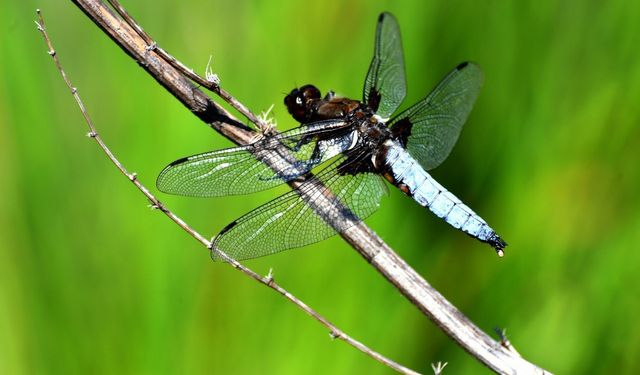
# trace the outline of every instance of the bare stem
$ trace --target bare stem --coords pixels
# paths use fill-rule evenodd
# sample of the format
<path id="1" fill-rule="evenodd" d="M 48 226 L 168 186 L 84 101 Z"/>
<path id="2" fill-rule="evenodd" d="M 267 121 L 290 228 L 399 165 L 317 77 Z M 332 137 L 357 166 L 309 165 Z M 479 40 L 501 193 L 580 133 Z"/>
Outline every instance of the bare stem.
<path id="1" fill-rule="evenodd" d="M 362 221 L 339 234 L 412 303 L 457 343 L 474 357 L 494 371 L 500 373 L 513 373 L 540 374 L 548 372 L 525 360 L 516 353 L 492 338 L 476 326 L 447 300 L 401 258 L 371 230 Z M 150 37 L 139 35 L 142 29 L 130 16 L 126 20 L 116 16 L 101 0 L 71 0 L 81 9 L 127 53 L 131 56 L 160 83 L 166 88 L 193 113 L 227 138 L 239 144 L 246 144 L 255 138 L 255 134 L 191 84 L 187 77 L 199 83 L 199 80 L 192 77 L 192 69 L 185 68 L 175 69 L 183 65 L 178 63 L 163 50 L 159 53 L 156 45 Z M 223 93 L 219 89 L 211 88 L 225 100 L 229 101 L 231 97 L 228 93 Z M 258 121 L 254 121 L 258 128 L 262 128 Z M 126 14 L 122 8 L 119 14 Z M 243 113 L 252 122 L 250 117 Z"/>
<path id="2" fill-rule="evenodd" d="M 77 103 L 89 129 L 88 137 L 93 138 L 108 158 L 124 176 L 128 178 L 151 203 L 153 208 L 158 209 L 162 212 L 181 228 L 207 248 L 211 249 L 211 242 L 195 230 L 158 200 L 139 180 L 135 173 L 130 173 L 111 151 L 98 133 L 76 89 L 71 83 L 61 64 L 45 27 L 45 22 L 40 10 L 37 10 L 38 17 L 37 28 L 41 33 L 48 47 L 48 53 L 53 59 L 58 70 Z M 419 374 L 395 362 L 374 351 L 348 335 L 298 298 L 276 283 L 271 273 L 264 277 L 233 259 L 218 249 L 212 249 L 230 265 L 247 276 L 276 291 L 303 311 L 329 329 L 332 337 L 340 339 L 385 365 L 403 374 Z"/>

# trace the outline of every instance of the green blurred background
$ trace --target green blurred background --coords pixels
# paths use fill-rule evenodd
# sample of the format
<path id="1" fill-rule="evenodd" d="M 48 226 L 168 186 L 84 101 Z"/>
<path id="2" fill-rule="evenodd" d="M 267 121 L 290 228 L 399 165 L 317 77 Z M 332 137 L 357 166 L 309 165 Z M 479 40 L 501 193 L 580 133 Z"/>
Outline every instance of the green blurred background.
<path id="1" fill-rule="evenodd" d="M 283 94 L 306 82 L 358 99 L 372 51 L 377 13 L 387 9 L 398 17 L 403 34 L 409 89 L 404 108 L 425 95 L 443 75 L 461 61 L 471 59 L 482 65 L 486 76 L 484 89 L 452 155 L 432 174 L 490 222 L 510 244 L 502 260 L 490 248 L 457 231 L 394 189 L 368 223 L 377 233 L 483 330 L 506 326 L 511 342 L 528 360 L 557 373 L 640 373 L 639 276 L 640 266 L 640 167 L 640 3 L 567 1 L 493 2 L 461 1 L 404 2 L 190 1 L 179 3 L 147 0 L 123 3 L 160 45 L 201 73 L 210 55 L 225 88 L 258 113 L 273 104 L 280 130 L 295 126 L 282 104 Z M 42 8 L 58 53 L 101 133 L 118 157 L 153 190 L 156 174 L 170 161 L 190 154 L 230 146 L 230 142 L 204 126 L 118 48 L 69 1 L 2 1 L 0 100 L 0 374 L 55 373 L 155 374 L 162 373 L 383 374 L 391 371 L 343 343 L 331 340 L 326 330 L 276 294 L 225 265 L 211 262 L 206 251 L 159 213 L 149 209 L 145 200 L 114 168 L 87 137 L 82 117 L 55 69 L 34 23 L 36 6 Z M 306 248 L 246 262 L 264 275 L 272 266 L 276 280 L 356 338 L 402 364 L 429 374 L 431 362 L 448 361 L 447 374 L 489 373 L 422 315 L 338 237 Z M 243 197 L 198 199 L 160 195 L 161 199 L 198 230 L 211 237 L 232 220 L 285 189 Z"/>

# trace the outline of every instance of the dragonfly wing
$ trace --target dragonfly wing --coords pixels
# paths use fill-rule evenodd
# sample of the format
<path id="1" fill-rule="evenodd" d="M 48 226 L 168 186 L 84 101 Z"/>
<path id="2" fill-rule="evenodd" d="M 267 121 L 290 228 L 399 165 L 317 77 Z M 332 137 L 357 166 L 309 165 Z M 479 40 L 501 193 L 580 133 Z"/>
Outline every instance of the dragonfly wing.
<path id="1" fill-rule="evenodd" d="M 466 62 L 459 65 L 444 78 L 428 96 L 394 118 L 390 121 L 391 130 L 400 143 L 406 146 L 409 152 L 421 165 L 426 170 L 433 169 L 442 163 L 450 153 L 458 138 L 461 130 L 476 100 L 483 82 L 483 75 L 479 66 L 474 63 Z"/>
<path id="2" fill-rule="evenodd" d="M 378 208 L 381 197 L 387 193 L 386 185 L 379 175 L 370 173 L 348 174 L 343 173 L 347 166 L 344 162 L 345 158 L 341 157 L 311 179 L 306 181 L 297 189 L 287 193 L 246 214 L 226 227 L 214 240 L 213 246 L 237 260 L 250 259 L 317 242 L 336 234 L 336 229 L 341 232 L 373 213 Z M 213 258 L 220 261 L 220 257 L 213 251 Z M 317 209 L 324 206 L 324 210 Z M 318 186 L 319 181 L 323 187 Z"/>
<path id="3" fill-rule="evenodd" d="M 402 45 L 398 23 L 394 16 L 385 12 L 379 16 L 375 40 L 374 55 L 369 68 L 365 82 L 363 96 L 364 102 L 378 115 L 384 119 L 388 119 L 404 99 L 406 92 L 405 70 Z"/>
<path id="4" fill-rule="evenodd" d="M 306 125 L 273 137 L 267 137 L 249 145 L 199 154 L 175 161 L 166 167 L 159 175 L 157 182 L 158 189 L 167 193 L 199 197 L 212 197 L 230 195 L 246 194 L 271 188 L 305 174 L 316 166 L 345 150 L 352 144 L 352 133 L 344 133 L 345 121 L 328 120 Z M 332 132 L 340 132 L 336 137 L 326 136 Z M 274 169 L 280 170 L 277 174 Z"/>

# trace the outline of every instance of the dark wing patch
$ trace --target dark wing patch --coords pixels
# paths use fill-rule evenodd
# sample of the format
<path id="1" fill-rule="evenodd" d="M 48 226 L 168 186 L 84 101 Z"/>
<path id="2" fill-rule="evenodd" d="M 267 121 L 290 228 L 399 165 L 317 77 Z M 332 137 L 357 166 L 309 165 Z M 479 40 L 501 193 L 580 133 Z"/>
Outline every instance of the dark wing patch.
<path id="1" fill-rule="evenodd" d="M 391 129 L 392 135 L 403 147 L 406 147 L 408 139 L 411 135 L 411 131 L 414 124 L 407 118 L 403 118 L 394 123 L 394 125 Z"/>

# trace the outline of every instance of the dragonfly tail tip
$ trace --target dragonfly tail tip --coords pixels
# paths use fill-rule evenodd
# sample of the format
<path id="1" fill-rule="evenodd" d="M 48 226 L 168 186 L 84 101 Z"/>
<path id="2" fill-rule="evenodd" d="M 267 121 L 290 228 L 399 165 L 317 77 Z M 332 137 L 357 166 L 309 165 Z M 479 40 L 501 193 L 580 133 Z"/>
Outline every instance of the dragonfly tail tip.
<path id="1" fill-rule="evenodd" d="M 493 234 L 489 239 L 487 242 L 488 243 L 496 250 L 496 252 L 499 257 L 503 257 L 504 256 L 504 252 L 503 250 L 508 244 L 495 233 L 493 233 Z"/>

